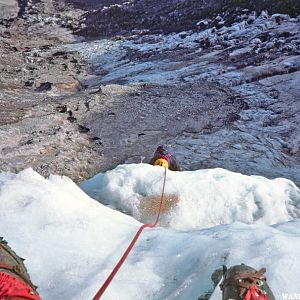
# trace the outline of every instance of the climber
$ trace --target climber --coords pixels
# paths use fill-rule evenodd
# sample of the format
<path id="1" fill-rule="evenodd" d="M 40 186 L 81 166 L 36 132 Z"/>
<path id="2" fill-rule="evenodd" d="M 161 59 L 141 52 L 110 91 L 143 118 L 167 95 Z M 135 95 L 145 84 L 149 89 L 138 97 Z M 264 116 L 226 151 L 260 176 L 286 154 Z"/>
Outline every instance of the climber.
<path id="1" fill-rule="evenodd" d="M 161 145 L 157 147 L 157 148 L 152 159 L 150 160 L 150 164 L 153 165 L 157 165 L 165 167 L 173 171 L 179 171 L 180 169 L 180 167 L 176 160 L 175 156 L 174 155 L 169 147 L 164 145 Z"/>
<path id="2" fill-rule="evenodd" d="M 223 280 L 220 285 L 222 292 L 222 300 L 236 299 L 237 300 L 275 300 L 275 298 L 267 283 L 266 278 L 264 274 L 267 271 L 264 268 L 258 271 L 246 265 L 242 264 L 231 267 L 232 268 L 227 269 L 224 265 L 223 272 Z"/>
<path id="3" fill-rule="evenodd" d="M 41 299 L 36 290 L 37 287 L 33 285 L 31 281 L 26 268 L 23 262 L 24 259 L 21 258 L 8 246 L 6 241 L 1 238 L 0 239 L 0 299 L 15 300 L 41 300 Z"/>

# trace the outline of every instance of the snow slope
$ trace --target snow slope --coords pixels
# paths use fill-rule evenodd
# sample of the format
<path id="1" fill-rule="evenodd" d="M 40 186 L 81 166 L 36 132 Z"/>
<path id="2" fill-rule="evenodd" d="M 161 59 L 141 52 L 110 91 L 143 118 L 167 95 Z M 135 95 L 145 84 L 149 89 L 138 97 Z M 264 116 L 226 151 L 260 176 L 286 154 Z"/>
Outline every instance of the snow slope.
<path id="1" fill-rule="evenodd" d="M 280 299 L 282 293 L 299 293 L 300 262 L 300 191 L 291 181 L 284 179 L 269 180 L 263 177 L 247 176 L 219 169 L 188 172 L 167 172 L 166 198 L 176 200 L 164 214 L 161 227 L 149 230 L 143 233 L 139 242 L 104 295 L 103 299 L 194 299 L 212 289 L 211 273 L 225 262 L 228 266 L 243 262 L 257 268 L 266 267 L 268 281 L 276 297 Z M 18 174 L 0 173 L 0 219 L 1 233 L 20 256 L 27 258 L 25 262 L 34 283 L 38 285 L 43 299 L 91 299 L 116 263 L 141 224 L 132 217 L 105 206 L 92 199 L 67 177 L 53 176 L 45 179 L 30 168 Z M 156 206 L 154 199 L 160 196 L 164 169 L 143 164 L 121 165 L 113 170 L 96 176 L 80 186 L 91 195 L 106 204 L 132 214 L 139 220 L 152 219 Z M 211 299 L 221 299 L 218 286 Z M 139 204 L 151 203 L 150 210 Z"/>
<path id="2" fill-rule="evenodd" d="M 270 180 L 266 178 L 257 176 L 248 176 L 218 168 L 214 169 L 179 172 L 168 172 L 165 194 L 180 198 L 177 204 L 163 219 L 171 228 L 186 230 L 199 229 L 221 224 L 227 224 L 238 221 L 250 224 L 255 223 L 268 225 L 291 220 L 296 217 L 300 217 L 300 198 L 299 190 L 291 181 L 281 178 Z M 159 196 L 162 189 L 162 170 L 147 164 L 137 164 L 129 166 L 124 165 L 103 174 L 99 174 L 93 178 L 81 184 L 82 188 L 88 192 L 94 198 L 117 209 L 128 212 L 137 219 L 144 221 L 148 217 L 139 210 L 139 203 L 145 198 Z"/>

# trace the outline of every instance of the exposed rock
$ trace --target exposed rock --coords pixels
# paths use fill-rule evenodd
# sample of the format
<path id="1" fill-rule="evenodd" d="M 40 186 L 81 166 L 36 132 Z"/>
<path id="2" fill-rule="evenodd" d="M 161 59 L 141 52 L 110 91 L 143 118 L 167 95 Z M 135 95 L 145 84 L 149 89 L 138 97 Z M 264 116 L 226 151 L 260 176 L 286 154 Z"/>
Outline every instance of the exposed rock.
<path id="1" fill-rule="evenodd" d="M 294 17 L 300 14 L 300 3 L 296 0 L 283 0 L 279 1 L 265 0 L 253 0 L 249 1 L 241 0 L 218 0 L 214 1 L 198 0 L 190 0 L 186 1 L 178 0 L 169 0 L 165 1 L 151 0 L 130 1 L 124 0 L 117 0 L 107 3 L 94 1 L 94 10 L 85 15 L 85 28 L 79 31 L 81 35 L 97 37 L 107 37 L 119 35 L 128 35 L 136 33 L 161 33 L 168 34 L 172 32 L 180 32 L 186 30 L 196 30 L 215 26 L 218 29 L 224 26 L 231 26 L 234 22 L 243 20 L 243 13 L 255 11 L 260 12 L 267 9 L 270 14 L 281 13 L 274 15 L 274 19 L 279 25 L 281 20 L 286 20 L 284 13 Z M 248 24 L 252 23 L 256 17 L 252 15 L 246 15 L 246 19 Z M 75 0 L 76 6 L 85 5 L 83 0 Z M 93 1 L 89 1 L 85 8 L 91 8 Z"/>
<path id="2" fill-rule="evenodd" d="M 174 138 L 167 140 L 176 147 L 178 159 L 184 161 L 183 166 L 187 169 L 207 168 L 220 166 L 235 171 L 251 174 L 258 174 L 270 177 L 287 177 L 300 184 L 300 168 L 297 150 L 300 121 L 298 116 L 299 104 L 296 99 L 299 99 L 299 90 L 292 84 L 298 80 L 299 64 L 299 56 L 300 24 L 298 20 L 286 18 L 278 25 L 276 19 L 265 12 L 254 18 L 252 23 L 237 22 L 228 27 L 224 26 L 218 30 L 213 28 L 202 31 L 187 31 L 176 34 L 162 35 L 149 34 L 137 35 L 126 40 L 103 40 L 76 45 L 75 49 L 81 52 L 95 67 L 99 66 L 101 75 L 99 81 L 102 85 L 122 82 L 127 84 L 140 82 L 178 85 L 178 82 L 190 82 L 192 91 L 195 84 L 202 80 L 217 82 L 227 90 L 234 89 L 246 103 L 245 108 L 238 114 L 228 114 L 226 118 L 231 125 L 228 130 L 222 125 L 219 130 L 215 130 L 215 121 L 206 123 L 200 132 L 188 127 Z M 280 77 L 285 84 L 287 77 L 290 95 L 281 92 Z M 266 86 L 264 79 L 279 78 L 273 85 Z M 285 51 L 289 45 L 298 45 L 289 51 Z M 274 41 L 274 47 L 270 48 L 266 44 Z M 126 162 L 135 161 L 131 157 Z M 261 42 L 253 43 L 256 38 Z M 179 114 L 176 118 L 181 121 Z M 222 155 L 219 154 L 222 146 Z"/>
<path id="3" fill-rule="evenodd" d="M 59 1 L 19 1 L 18 18 L 0 21 L 0 140 L 0 170 L 17 171 L 30 166 L 44 175 L 51 173 L 66 175 L 77 181 L 125 162 L 141 162 L 141 155 L 148 160 L 159 142 L 165 142 L 173 145 L 184 169 L 222 167 L 235 171 L 272 177 L 284 176 L 300 184 L 299 133 L 299 83 L 300 23 L 296 16 L 299 12 L 299 2 L 286 0 L 274 3 L 270 1 L 167 1 L 163 2 L 151 1 L 88 1 L 83 4 L 81 0 Z M 72 36 L 72 30 L 88 36 L 99 36 L 100 34 L 116 38 L 96 41 L 79 42 L 80 38 Z"/>
<path id="4" fill-rule="evenodd" d="M 82 85 L 81 84 L 78 80 L 71 78 L 66 78 L 65 77 L 64 82 L 59 82 L 53 83 L 51 90 L 52 91 L 56 94 L 60 94 L 58 95 L 65 94 L 71 94 L 79 91 L 82 89 Z"/>
<path id="5" fill-rule="evenodd" d="M 3 19 L 11 19 L 17 17 L 19 10 L 18 0 L 0 0 L 0 20 Z"/>
<path id="6" fill-rule="evenodd" d="M 42 82 L 35 90 L 35 91 L 40 92 L 50 91 L 52 87 L 52 83 L 50 82 Z M 28 81 L 25 83 L 26 84 Z"/>
<path id="7" fill-rule="evenodd" d="M 243 101 L 236 95 L 226 92 L 217 85 L 203 82 L 194 85 L 186 84 L 161 86 L 157 85 L 135 85 L 130 88 L 125 88 L 118 85 L 107 85 L 103 90 L 105 95 L 89 101 L 91 110 L 82 116 L 83 124 L 90 129 L 89 133 L 94 136 L 100 136 L 102 144 L 101 150 L 104 160 L 100 162 L 104 169 L 113 168 L 116 162 L 139 162 L 142 155 L 149 159 L 155 149 L 156 144 L 173 139 L 184 132 L 199 133 L 203 132 L 210 133 L 224 126 L 229 126 L 233 123 L 232 115 L 238 117 L 238 113 L 244 108 Z M 212 91 L 210 93 L 204 92 L 208 90 Z M 227 101 L 229 97 L 231 102 Z M 103 104 L 108 101 L 107 105 Z"/>

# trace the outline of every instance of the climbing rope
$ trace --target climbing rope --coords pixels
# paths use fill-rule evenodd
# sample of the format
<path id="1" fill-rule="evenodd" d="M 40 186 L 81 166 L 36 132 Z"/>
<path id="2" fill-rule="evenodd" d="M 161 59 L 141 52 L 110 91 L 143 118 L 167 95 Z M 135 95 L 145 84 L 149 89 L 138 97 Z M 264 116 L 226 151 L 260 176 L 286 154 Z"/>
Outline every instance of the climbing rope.
<path id="1" fill-rule="evenodd" d="M 99 300 L 107 288 L 110 284 L 114 277 L 117 273 L 133 248 L 142 232 L 145 228 L 154 228 L 158 224 L 162 210 L 163 206 L 164 194 L 166 179 L 166 169 L 167 171 L 166 167 L 164 171 L 164 176 L 163 185 L 159 208 L 156 220 L 153 224 L 143 224 L 139 229 L 137 232 L 129 245 L 123 255 L 110 274 L 102 286 L 92 300 Z"/>

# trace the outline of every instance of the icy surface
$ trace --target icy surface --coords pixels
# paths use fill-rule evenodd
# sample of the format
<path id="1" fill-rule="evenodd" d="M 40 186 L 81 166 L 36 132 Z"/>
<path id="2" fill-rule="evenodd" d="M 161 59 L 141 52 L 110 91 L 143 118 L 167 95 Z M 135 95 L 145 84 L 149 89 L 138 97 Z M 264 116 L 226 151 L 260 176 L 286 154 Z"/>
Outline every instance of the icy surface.
<path id="1" fill-rule="evenodd" d="M 165 195 L 172 195 L 176 202 L 162 222 L 175 229 L 190 230 L 213 226 L 221 224 L 227 224 L 238 221 L 250 224 L 255 223 L 268 225 L 291 220 L 295 217 L 300 217 L 300 196 L 298 188 L 290 181 L 282 178 L 271 180 L 257 176 L 248 176 L 221 169 L 176 172 L 168 171 Z M 148 216 L 139 209 L 141 202 L 150 201 L 161 194 L 163 170 L 147 164 L 121 165 L 113 170 L 96 176 L 80 185 L 83 189 L 90 193 L 92 197 L 115 208 L 129 213 L 138 219 L 145 222 Z"/>
<path id="2" fill-rule="evenodd" d="M 170 138 L 167 142 L 175 147 L 178 159 L 186 164 L 185 169 L 193 170 L 203 168 L 223 167 L 232 171 L 262 175 L 269 178 L 282 177 L 291 179 L 299 185 L 300 177 L 299 151 L 300 147 L 299 124 L 299 91 L 298 84 L 300 77 L 300 41 L 300 21 L 280 14 L 281 22 L 276 21 L 276 15 L 270 16 L 265 11 L 259 15 L 250 13 L 249 18 L 218 29 L 214 27 L 197 31 L 186 31 L 167 35 L 159 34 L 152 34 L 114 40 L 104 40 L 68 45 L 70 49 L 75 49 L 94 66 L 98 73 L 92 82 L 104 85 L 113 83 L 124 84 L 138 84 L 142 82 L 150 84 L 164 84 L 175 85 L 179 83 L 194 83 L 202 80 L 219 83 L 225 90 L 229 89 L 239 94 L 247 105 L 233 122 L 233 126 L 219 128 L 212 123 L 211 125 L 215 130 L 208 134 L 202 131 L 191 133 L 187 131 Z"/>
<path id="3" fill-rule="evenodd" d="M 103 299 L 195 299 L 212 289 L 211 273 L 225 262 L 228 266 L 244 262 L 255 268 L 266 267 L 268 281 L 277 299 L 281 299 L 281 293 L 299 293 L 300 230 L 299 211 L 300 191 L 291 181 L 284 179 L 269 180 L 263 177 L 247 176 L 219 169 L 188 172 L 167 172 L 166 195 L 177 196 L 177 203 L 163 214 L 162 227 L 144 231 L 137 245 L 104 295 Z M 18 174 L 0 173 L 1 233 L 19 255 L 26 258 L 25 262 L 34 283 L 38 285 L 43 299 L 91 299 L 118 260 L 141 224 L 129 216 L 107 207 L 92 199 L 67 177 L 53 176 L 45 179 L 29 168 Z M 120 166 L 109 172 L 101 174 L 82 184 L 82 188 L 102 202 L 144 219 L 143 213 L 138 214 L 139 201 L 160 195 L 164 169 L 143 164 Z M 221 299 L 218 286 L 212 299 Z"/>

